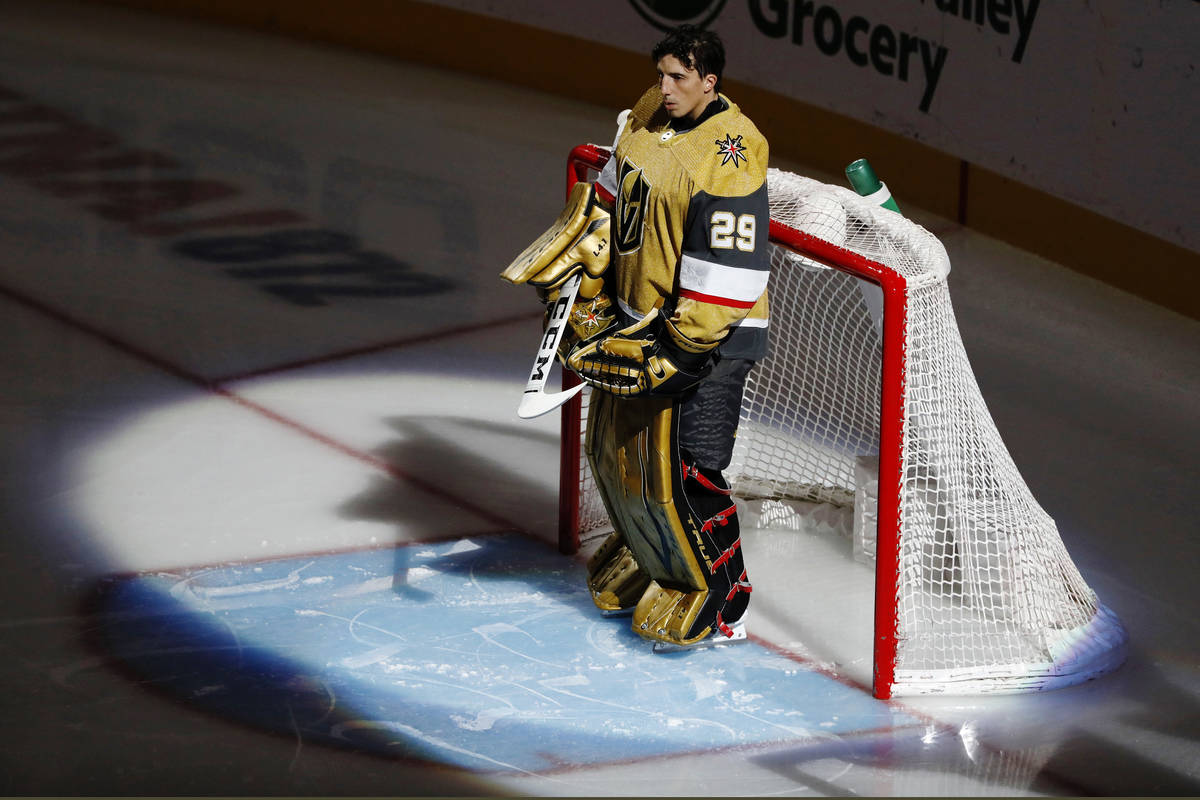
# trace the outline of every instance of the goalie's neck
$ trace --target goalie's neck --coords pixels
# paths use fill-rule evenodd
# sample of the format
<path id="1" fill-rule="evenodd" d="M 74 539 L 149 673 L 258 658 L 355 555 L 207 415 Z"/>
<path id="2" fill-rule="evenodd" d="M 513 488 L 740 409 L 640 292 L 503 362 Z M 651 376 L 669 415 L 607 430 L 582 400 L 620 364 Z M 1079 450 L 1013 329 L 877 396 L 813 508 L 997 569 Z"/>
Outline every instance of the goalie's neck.
<path id="1" fill-rule="evenodd" d="M 717 114 L 728 109 L 729 105 L 725 98 L 719 97 L 711 101 L 699 117 L 693 120 L 689 116 L 670 120 L 669 127 L 677 133 L 682 133 L 693 129 Z"/>

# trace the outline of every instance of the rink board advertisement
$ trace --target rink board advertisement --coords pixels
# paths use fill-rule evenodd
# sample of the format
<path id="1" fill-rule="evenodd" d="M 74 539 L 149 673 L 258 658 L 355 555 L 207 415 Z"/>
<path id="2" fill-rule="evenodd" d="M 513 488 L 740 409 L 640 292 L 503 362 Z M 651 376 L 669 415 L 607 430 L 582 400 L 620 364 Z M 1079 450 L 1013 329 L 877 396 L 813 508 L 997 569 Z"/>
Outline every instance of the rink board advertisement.
<path id="1" fill-rule="evenodd" d="M 583 2 L 432 0 L 437 5 L 500 18 L 641 53 L 648 52 L 666 28 L 684 21 L 709 27 L 723 35 L 730 56 L 727 76 L 892 132 L 1189 249 L 1200 250 L 1200 234 L 1190 218 L 1196 174 L 1191 150 L 1200 133 L 1195 70 L 1196 43 L 1200 41 L 1200 4 L 1187 0 L 1148 3 L 1126 0 L 1099 4 L 1078 0 L 903 0 L 886 4 L 861 0 L 625 0 L 603 4 L 603 12 Z M 604 80 L 604 65 L 571 65 L 572 73 L 594 68 L 596 81 Z"/>
<path id="2" fill-rule="evenodd" d="M 564 560 L 541 542 L 509 535 L 140 574 L 111 580 L 97 604 L 90 627 L 96 646 L 151 685 L 198 708 L 310 742 L 368 750 L 383 756 L 448 764 L 479 772 L 544 774 L 580 766 L 619 763 L 671 755 L 794 742 L 813 744 L 922 724 L 913 716 L 759 642 L 660 655 L 630 630 L 629 617 L 603 618 L 582 591 L 582 565 Z"/>

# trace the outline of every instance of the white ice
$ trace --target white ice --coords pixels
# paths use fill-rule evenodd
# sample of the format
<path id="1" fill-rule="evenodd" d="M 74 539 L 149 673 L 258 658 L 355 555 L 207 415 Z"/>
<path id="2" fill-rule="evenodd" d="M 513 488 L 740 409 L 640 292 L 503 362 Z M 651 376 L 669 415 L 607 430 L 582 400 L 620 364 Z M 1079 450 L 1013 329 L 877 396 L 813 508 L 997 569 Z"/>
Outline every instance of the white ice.
<path id="1" fill-rule="evenodd" d="M 221 209 L 287 208 L 457 285 L 455 291 L 421 298 L 342 298 L 318 308 L 289 305 L 218 265 L 181 258 L 164 239 L 138 235 L 87 210 L 86 198 L 56 196 L 43 185 L 0 172 L 0 525 L 0 651 L 5 696 L 0 786 L 14 794 L 627 794 L 752 795 L 1196 794 L 1200 789 L 1200 624 L 1197 620 L 1200 323 L 917 209 L 904 210 L 942 237 L 954 265 L 949 284 L 967 350 L 996 423 L 1033 493 L 1055 519 L 1083 575 L 1131 631 L 1130 660 L 1117 673 L 1081 687 L 1031 697 L 906 700 L 895 705 L 927 721 L 920 732 L 880 730 L 855 738 L 671 757 L 542 775 L 478 776 L 306 745 L 198 713 L 128 679 L 88 645 L 85 628 L 88 591 L 101 576 L 514 531 L 554 539 L 558 439 L 556 419 L 517 420 L 515 412 L 540 330 L 532 296 L 500 283 L 496 273 L 555 217 L 561 204 L 565 154 L 573 144 L 610 139 L 614 110 L 385 59 L 85 5 L 0 3 L 0 84 L 117 136 L 130 147 L 172 154 L 186 177 L 230 181 L 244 192 Z M 745 545 L 756 588 L 750 630 L 860 686 L 869 681 L 869 584 L 837 535 L 765 533 Z M 799 164 L 777 165 L 827 180 Z M 797 708 L 796 730 L 811 730 Z"/>

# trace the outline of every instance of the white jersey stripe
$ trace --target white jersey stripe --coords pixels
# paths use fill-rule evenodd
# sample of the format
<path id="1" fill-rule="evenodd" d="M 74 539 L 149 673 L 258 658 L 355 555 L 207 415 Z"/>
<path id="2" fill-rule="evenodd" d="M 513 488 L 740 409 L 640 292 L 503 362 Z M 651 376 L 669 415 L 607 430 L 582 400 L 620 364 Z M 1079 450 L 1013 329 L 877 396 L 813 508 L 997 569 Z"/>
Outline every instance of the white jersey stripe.
<path id="1" fill-rule="evenodd" d="M 683 254 L 680 265 L 680 289 L 704 295 L 728 299 L 734 301 L 752 303 L 758 299 L 766 289 L 769 277 L 769 271 L 748 269 L 728 266 L 706 261 Z"/>

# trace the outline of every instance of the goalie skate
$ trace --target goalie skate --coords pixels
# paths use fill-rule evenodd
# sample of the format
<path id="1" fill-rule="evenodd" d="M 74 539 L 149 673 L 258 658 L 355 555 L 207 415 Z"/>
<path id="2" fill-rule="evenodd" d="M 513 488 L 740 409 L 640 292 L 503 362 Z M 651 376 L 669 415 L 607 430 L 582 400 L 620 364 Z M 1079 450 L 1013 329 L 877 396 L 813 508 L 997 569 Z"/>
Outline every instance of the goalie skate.
<path id="1" fill-rule="evenodd" d="M 653 652 L 659 654 L 720 647 L 743 643 L 748 641 L 744 618 L 729 625 L 732 635 L 728 636 L 718 629 L 708 636 L 690 644 L 679 644 L 655 641 L 653 645 Z"/>

